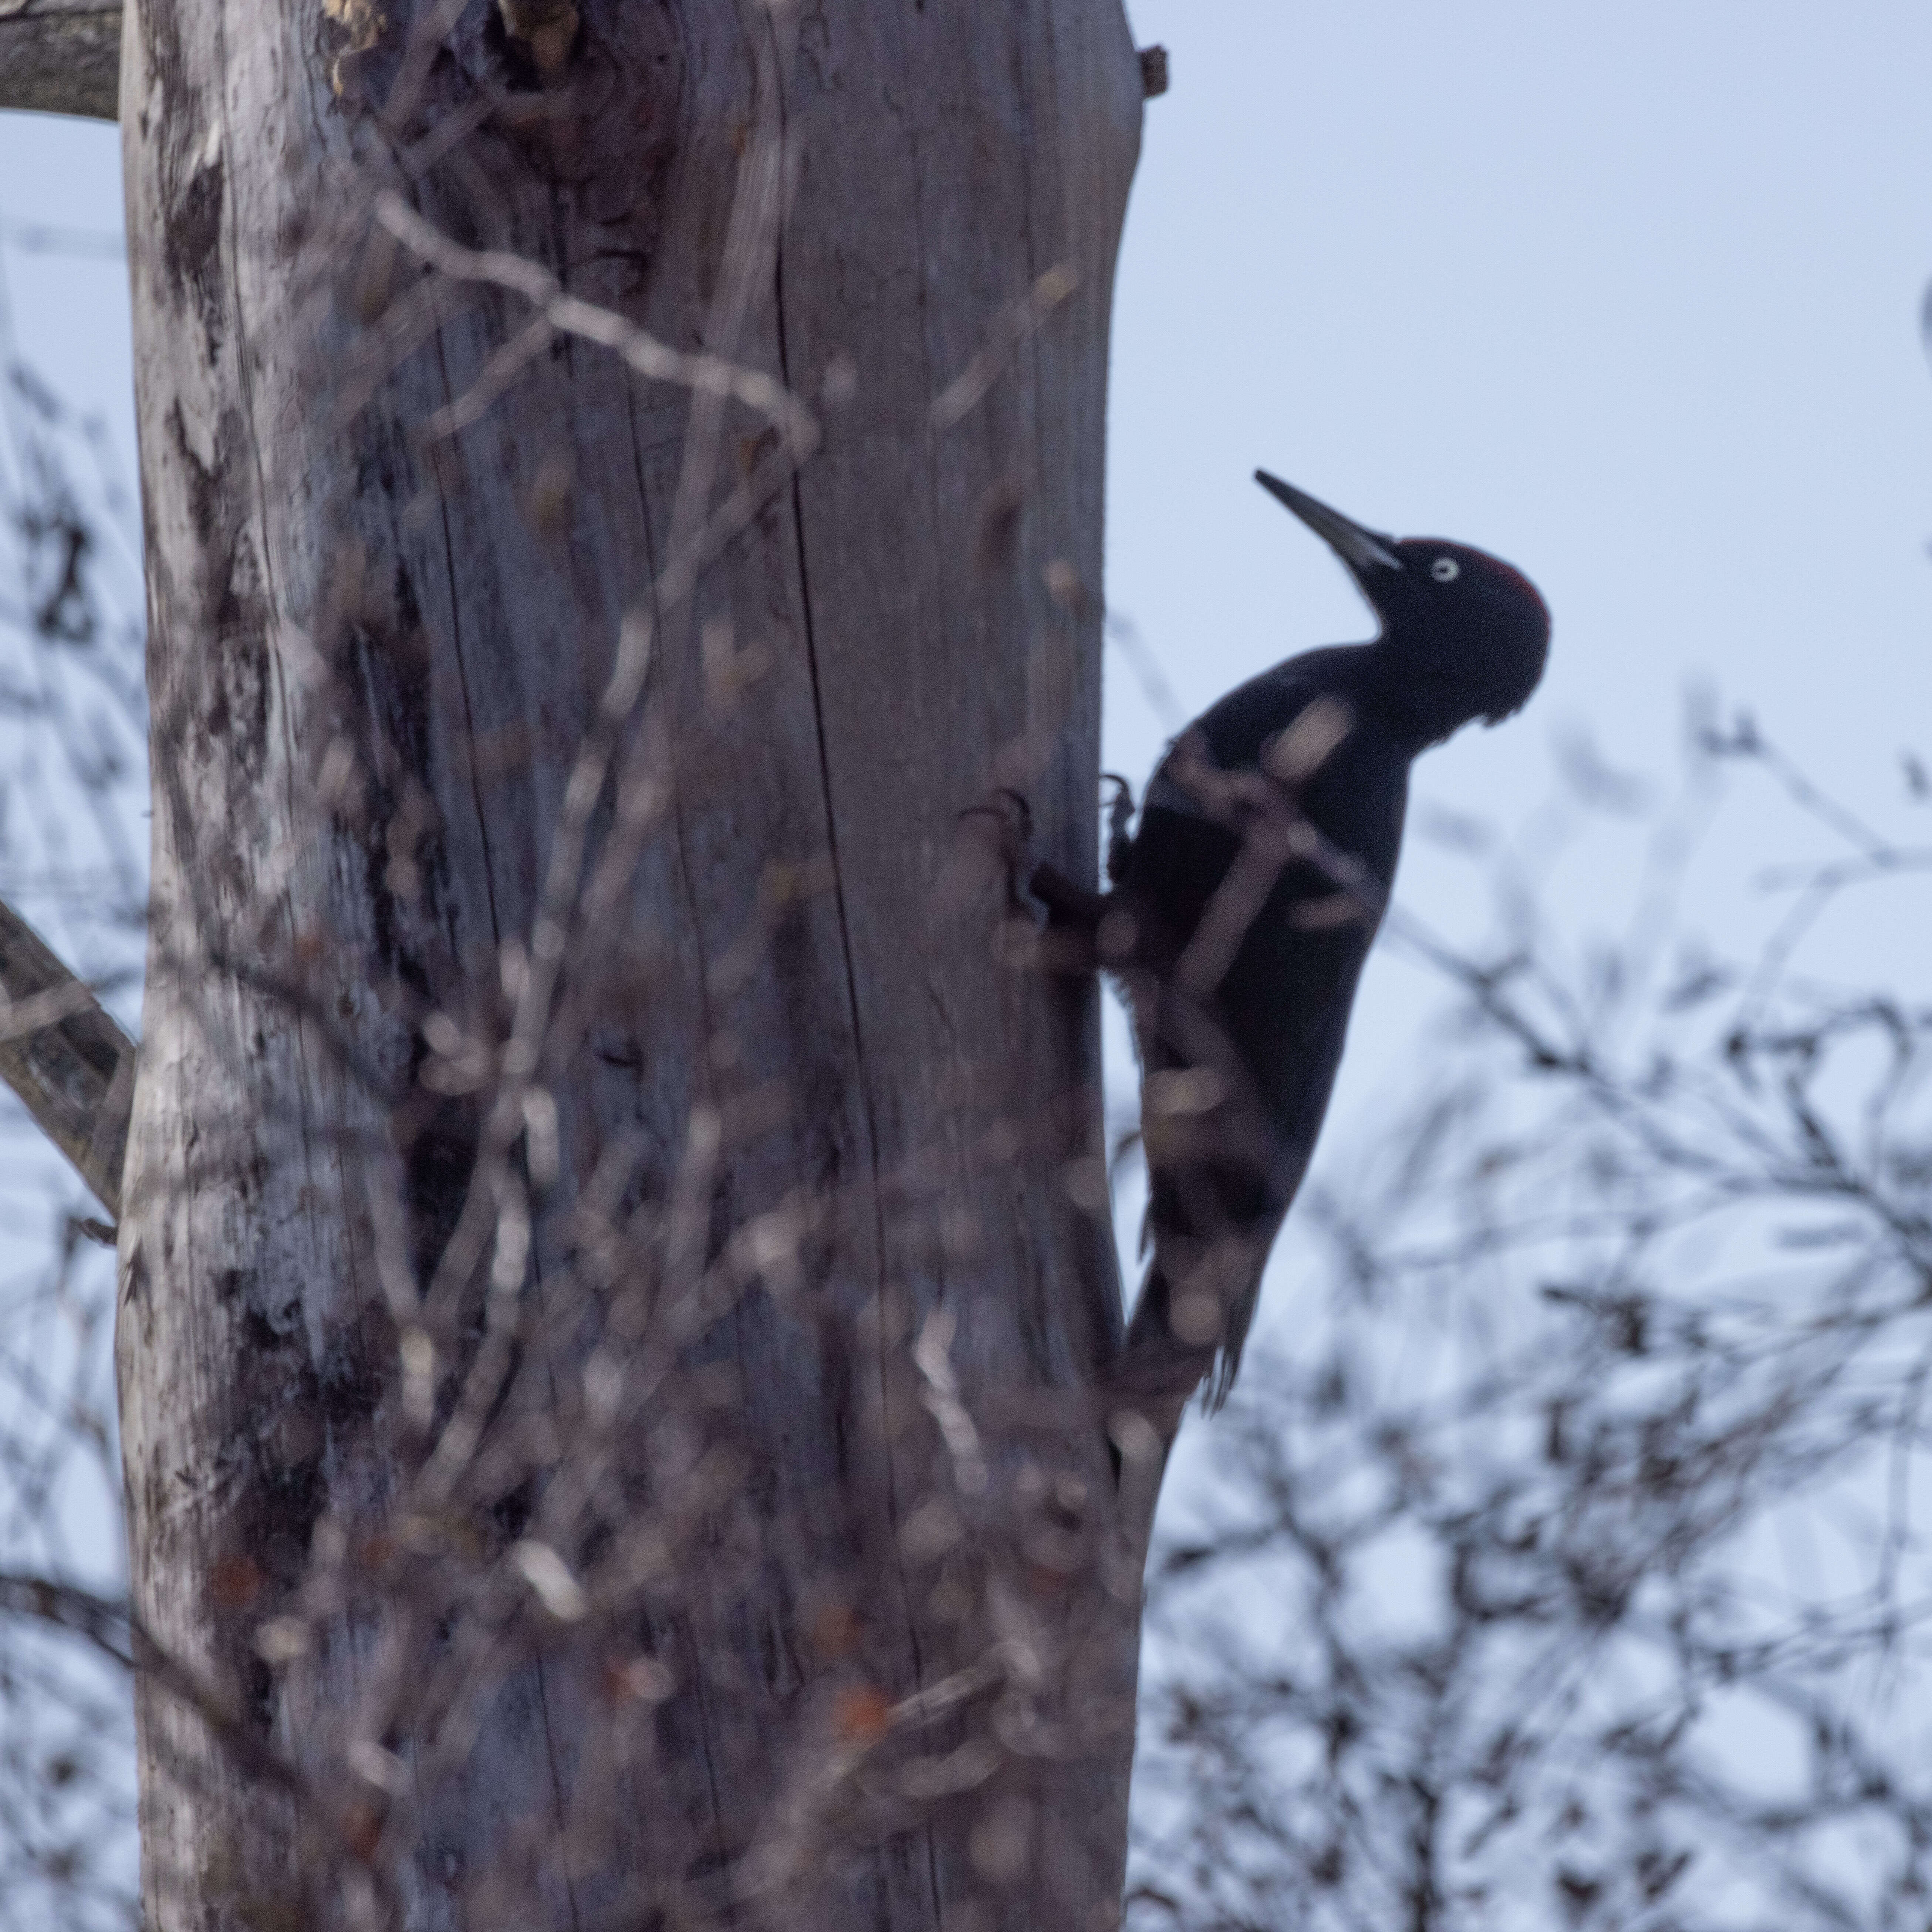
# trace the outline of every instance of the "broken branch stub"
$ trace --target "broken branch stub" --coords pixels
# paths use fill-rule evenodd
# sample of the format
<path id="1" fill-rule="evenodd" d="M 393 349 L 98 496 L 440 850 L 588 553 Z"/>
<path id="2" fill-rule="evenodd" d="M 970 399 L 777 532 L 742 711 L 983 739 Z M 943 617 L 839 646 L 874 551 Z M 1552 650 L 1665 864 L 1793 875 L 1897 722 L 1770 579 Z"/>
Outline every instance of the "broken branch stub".
<path id="1" fill-rule="evenodd" d="M 23 920 L 0 901 L 0 1076 L 18 1096 L 35 1122 L 70 1161 L 110 1214 L 118 1219 L 136 1047 L 86 985 L 65 966 Z"/>
<path id="2" fill-rule="evenodd" d="M 0 0 L 0 109 L 59 113 L 112 121 L 118 118 L 119 58 L 122 8 L 101 0 Z"/>

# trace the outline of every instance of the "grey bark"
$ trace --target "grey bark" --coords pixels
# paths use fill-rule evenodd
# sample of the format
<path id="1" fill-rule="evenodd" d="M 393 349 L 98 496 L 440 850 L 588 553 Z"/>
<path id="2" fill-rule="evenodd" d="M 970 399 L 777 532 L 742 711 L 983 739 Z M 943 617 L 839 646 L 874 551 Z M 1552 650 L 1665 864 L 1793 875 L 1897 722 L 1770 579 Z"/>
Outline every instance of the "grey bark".
<path id="1" fill-rule="evenodd" d="M 12 909 L 0 902 L 0 1076 L 112 1216 L 118 1216 L 135 1065 L 135 1045 L 82 982 Z"/>
<path id="2" fill-rule="evenodd" d="M 489 1029 L 491 992 L 545 959 L 544 886 L 576 758 L 631 619 L 655 613 L 650 677 L 617 754 L 671 801 L 626 890 L 564 944 L 583 1038 L 538 1068 L 558 1112 L 559 1178 L 536 1208 L 526 1298 L 561 1273 L 599 1163 L 634 1162 L 628 1198 L 673 1200 L 706 1134 L 782 1091 L 761 1131 L 716 1143 L 696 1226 L 709 1253 L 790 1202 L 827 1204 L 790 1290 L 746 1293 L 686 1352 L 728 1379 L 740 1484 L 635 1620 L 667 1675 L 655 1762 L 612 1775 L 617 1816 L 556 1912 L 583 1924 L 640 1895 L 694 1923 L 755 1850 L 842 1670 L 906 1711 L 1023 1678 L 1054 1744 L 1010 1738 L 983 1801 L 902 1808 L 760 1908 L 790 1926 L 1105 1926 L 1120 1896 L 1138 1589 L 1096 1564 L 1070 1573 L 1040 1526 L 1022 1641 L 962 1626 L 909 1566 L 907 1518 L 933 1486 L 926 1411 L 1096 1547 L 1110 1534 L 1114 1480 L 1092 1391 L 1119 1338 L 1105 1197 L 1072 1184 L 1102 1147 L 1094 996 L 1001 968 L 997 899 L 946 890 L 964 808 L 1001 782 L 1029 791 L 1046 850 L 1078 874 L 1094 869 L 1106 380 L 1112 264 L 1137 146 L 1142 79 L 1118 0 L 866 0 L 776 12 L 715 0 L 586 0 L 572 47 L 520 62 L 481 7 L 146 0 L 130 11 L 123 74 L 137 400 L 148 548 L 154 793 L 152 940 L 121 1248 L 120 1369 L 135 1607 L 186 1678 L 229 1687 L 214 1724 L 153 1683 L 141 1697 L 145 1885 L 156 1932 L 284 1922 L 322 1841 L 360 1845 L 328 1782 L 338 1757 L 381 1767 L 415 1744 L 343 1736 L 376 1692 L 382 1636 L 302 1594 L 319 1556 L 390 1534 L 408 1446 L 378 1198 L 393 1194 L 425 1274 L 460 1218 L 488 1108 L 422 1088 L 430 1039 Z M 533 1817 L 566 1832 L 584 1796 L 601 1660 L 564 1646 L 507 1678 L 392 1879 L 411 1926 L 490 1923 L 466 1885 Z M 504 251 L 686 356 L 710 347 L 802 396 L 821 416 L 823 446 L 791 476 L 754 412 L 727 411 L 714 478 L 686 463 L 721 409 L 561 335 L 506 374 L 529 301 L 420 276 L 411 218 L 467 248 Z M 738 287 L 732 250 L 764 130 L 781 143 L 776 256 Z M 684 605 L 666 603 L 662 573 L 710 508 L 741 487 L 757 505 Z M 296 1800 L 222 1748 L 241 1711 L 295 1767 Z M 320 1628 L 300 1669 L 265 1670 L 262 1630 L 299 1612 Z M 828 1579 L 852 1611 L 850 1644 L 813 1635 Z"/>
<path id="3" fill-rule="evenodd" d="M 117 118 L 122 8 L 98 0 L 0 0 L 0 110 L 27 110 L 112 120 Z"/>

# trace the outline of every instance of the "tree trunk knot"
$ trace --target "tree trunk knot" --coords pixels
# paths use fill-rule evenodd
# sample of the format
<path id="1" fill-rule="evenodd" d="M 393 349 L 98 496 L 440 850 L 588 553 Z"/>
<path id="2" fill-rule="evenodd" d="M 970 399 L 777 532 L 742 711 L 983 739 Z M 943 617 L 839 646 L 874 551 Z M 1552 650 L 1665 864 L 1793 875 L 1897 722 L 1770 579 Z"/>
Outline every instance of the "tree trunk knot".
<path id="1" fill-rule="evenodd" d="M 547 79 L 560 73 L 567 63 L 580 27 L 580 16 L 574 0 L 498 0 L 507 34 L 512 39 L 526 45 L 538 73 Z"/>

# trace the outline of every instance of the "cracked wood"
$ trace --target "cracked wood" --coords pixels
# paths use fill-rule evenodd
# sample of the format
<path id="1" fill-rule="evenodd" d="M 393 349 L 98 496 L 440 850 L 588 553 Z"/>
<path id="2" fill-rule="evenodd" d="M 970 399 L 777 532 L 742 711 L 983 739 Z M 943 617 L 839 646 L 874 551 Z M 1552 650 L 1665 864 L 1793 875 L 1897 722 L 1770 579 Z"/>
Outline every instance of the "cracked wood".
<path id="1" fill-rule="evenodd" d="M 744 8 L 735 0 L 580 0 L 576 36 L 536 52 L 484 8 L 387 4 L 368 33 L 308 0 L 141 0 L 129 22 L 126 108 L 137 406 L 151 584 L 155 901 L 122 1250 L 121 1368 L 135 1602 L 158 1640 L 204 1675 L 250 1687 L 259 1724 L 299 1761 L 321 1762 L 374 1666 L 345 1630 L 308 1678 L 272 1680 L 220 1585 L 246 1560 L 260 1618 L 291 1599 L 322 1524 L 373 1532 L 395 1492 L 401 1416 L 370 1177 L 399 1198 L 408 1258 L 440 1267 L 485 1128 L 454 1046 L 556 941 L 538 916 L 575 760 L 634 613 L 656 620 L 636 775 L 666 800 L 666 832 L 563 961 L 584 1049 L 544 1070 L 556 1180 L 527 1232 L 539 1282 L 569 1265 L 573 1212 L 611 1156 L 634 1163 L 630 1198 L 672 1202 L 691 1147 L 713 1146 L 693 1239 L 704 1262 L 808 1203 L 832 1203 L 792 1294 L 745 1293 L 691 1347 L 723 1388 L 746 1476 L 644 1631 L 674 1681 L 605 1856 L 668 1900 L 739 1869 L 834 1681 L 814 1608 L 838 1581 L 879 1709 L 907 1709 L 978 1662 L 902 1540 L 930 1478 L 908 1340 L 942 1311 L 960 1412 L 1027 1415 L 1074 1494 L 1112 1498 L 1108 1448 L 1088 1397 L 1119 1341 L 1112 1231 L 1065 1178 L 1102 1147 L 1095 998 L 1000 968 L 992 902 L 948 898 L 960 810 L 1001 782 L 1028 788 L 1047 846 L 1073 872 L 1095 869 L 1107 338 L 1114 258 L 1138 142 L 1144 82 L 1118 0 Z M 462 248 L 513 256 L 687 358 L 710 350 L 791 388 L 818 417 L 822 447 L 719 548 L 690 604 L 663 607 L 659 575 L 714 507 L 767 474 L 778 431 L 723 397 L 643 380 L 605 346 L 554 331 L 512 288 L 443 283 L 378 225 L 375 150 L 410 156 L 410 206 Z M 472 1923 L 459 1886 L 496 1852 L 500 1820 L 566 1812 L 583 1770 L 576 1740 L 610 1695 L 592 1663 L 559 1652 L 508 1678 L 426 1816 L 407 1874 L 416 1929 Z M 291 1817 L 178 1708 L 143 1696 L 146 1904 L 157 1932 L 238 1926 L 288 1884 Z M 1138 1600 L 1082 1585 L 1054 1612 L 1098 1740 L 1042 1772 L 1037 1883 L 1003 1927 L 1098 1926 L 1120 1894 Z M 982 1886 L 964 1803 L 866 1850 L 787 1922 L 939 1932 Z M 1012 346 L 973 409 L 937 430 L 932 405 L 1058 266 L 1072 291 Z M 776 1094 L 756 1136 L 704 1137 Z M 435 58 L 411 64 L 409 27 L 434 18 Z"/>

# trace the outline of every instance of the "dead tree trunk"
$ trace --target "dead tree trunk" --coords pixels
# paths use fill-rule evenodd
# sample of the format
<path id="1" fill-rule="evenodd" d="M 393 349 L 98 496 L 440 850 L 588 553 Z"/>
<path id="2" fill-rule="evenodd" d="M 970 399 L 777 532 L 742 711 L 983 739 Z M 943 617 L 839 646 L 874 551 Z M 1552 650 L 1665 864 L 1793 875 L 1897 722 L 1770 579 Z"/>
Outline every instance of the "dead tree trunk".
<path id="1" fill-rule="evenodd" d="M 1092 998 L 1002 964 L 998 890 L 964 890 L 958 814 L 1001 783 L 1030 794 L 1042 848 L 1077 873 L 1094 865 L 1106 380 L 1112 266 L 1137 145 L 1143 82 L 1118 0 L 766 6 L 760 0 L 252 0 L 244 8 L 148 0 L 130 8 L 122 80 L 150 587 L 154 800 L 153 939 L 122 1218 L 119 1352 L 135 1603 L 158 1658 L 141 1695 L 146 1888 L 154 1925 L 1102 1927 L 1118 1909 L 1138 1603 L 1091 1384 L 1118 1339 Z"/>

